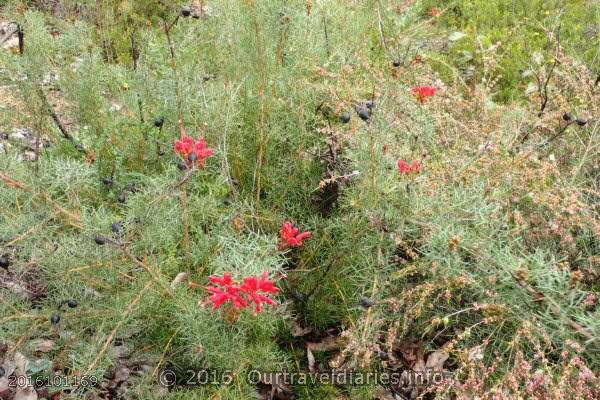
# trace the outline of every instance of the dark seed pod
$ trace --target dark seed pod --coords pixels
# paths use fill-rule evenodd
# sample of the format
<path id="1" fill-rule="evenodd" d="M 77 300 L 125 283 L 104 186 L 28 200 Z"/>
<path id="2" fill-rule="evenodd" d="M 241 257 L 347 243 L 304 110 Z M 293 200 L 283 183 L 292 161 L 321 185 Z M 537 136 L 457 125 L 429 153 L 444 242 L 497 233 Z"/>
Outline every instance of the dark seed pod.
<path id="1" fill-rule="evenodd" d="M 123 222 L 116 222 L 111 225 L 111 229 L 113 233 L 118 234 L 122 233 L 123 229 Z"/>
<path id="2" fill-rule="evenodd" d="M 181 16 L 185 17 L 189 17 L 191 14 L 191 9 L 189 7 L 185 6 L 181 8 L 180 12 Z"/>
<path id="3" fill-rule="evenodd" d="M 350 122 L 351 118 L 351 114 L 347 112 L 343 113 L 341 117 L 340 116 L 341 122 L 345 124 Z"/>
<path id="4" fill-rule="evenodd" d="M 76 308 L 78 306 L 78 302 L 74 299 L 69 299 L 67 302 L 68 307 L 71 308 Z"/>
<path id="5" fill-rule="evenodd" d="M 51 319 L 52 324 L 56 325 L 57 324 L 59 323 L 61 318 L 60 315 L 56 314 L 52 316 Z"/>
<path id="6" fill-rule="evenodd" d="M 572 120 L 573 118 L 572 114 L 570 113 L 565 113 L 562 118 L 564 121 L 568 122 Z"/>
<path id="7" fill-rule="evenodd" d="M 97 235 L 94 240 L 95 240 L 95 243 L 99 245 L 104 245 L 106 242 L 106 238 L 102 235 Z"/>
<path id="8" fill-rule="evenodd" d="M 582 127 L 586 125 L 587 125 L 588 121 L 585 119 L 581 117 L 580 117 L 576 119 L 576 121 L 577 125 Z"/>
<path id="9" fill-rule="evenodd" d="M 1 258 L 0 256 L 0 267 L 6 270 L 8 270 L 9 266 L 10 266 L 10 262 L 8 258 L 6 256 L 2 256 Z"/>
<path id="10" fill-rule="evenodd" d="M 194 152 L 193 152 L 189 154 L 188 159 L 191 163 L 192 163 L 196 162 L 198 158 L 196 153 Z"/>
<path id="11" fill-rule="evenodd" d="M 121 203 L 125 203 L 126 201 L 126 196 L 124 192 L 121 192 L 118 197 L 118 202 Z"/>
<path id="12" fill-rule="evenodd" d="M 164 117 L 160 116 L 161 117 L 156 117 L 154 121 L 154 125 L 155 127 L 160 128 L 163 126 L 164 122 Z"/>
<path id="13" fill-rule="evenodd" d="M 362 297 L 360 303 L 362 307 L 367 308 L 368 308 L 372 307 L 375 303 L 375 301 L 370 298 L 366 297 Z"/>
<path id="14" fill-rule="evenodd" d="M 401 66 L 402 64 L 400 60 L 394 60 L 393 62 L 393 66 L 397 68 Z"/>
<path id="15" fill-rule="evenodd" d="M 370 100 L 365 103 L 365 104 L 367 108 L 371 110 L 372 109 L 376 106 L 376 104 L 374 100 Z"/>
<path id="16" fill-rule="evenodd" d="M 108 186 L 112 186 L 113 184 L 113 180 L 110 178 L 102 178 L 102 180 L 101 180 L 104 185 Z"/>
<path id="17" fill-rule="evenodd" d="M 371 115 L 371 111 L 367 108 L 359 108 L 357 112 L 359 117 L 364 121 L 368 121 L 370 119 Z"/>
<path id="18" fill-rule="evenodd" d="M 187 165 L 180 160 L 177 162 L 177 166 L 179 170 L 184 171 L 188 169 Z"/>

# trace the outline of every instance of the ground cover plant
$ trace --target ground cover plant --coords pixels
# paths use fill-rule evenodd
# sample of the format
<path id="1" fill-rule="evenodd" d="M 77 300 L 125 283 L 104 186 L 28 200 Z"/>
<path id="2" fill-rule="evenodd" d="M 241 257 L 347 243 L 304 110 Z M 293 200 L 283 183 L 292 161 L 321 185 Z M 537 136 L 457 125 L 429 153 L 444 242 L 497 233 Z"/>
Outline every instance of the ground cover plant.
<path id="1" fill-rule="evenodd" d="M 40 399 L 599 399 L 600 327 L 597 302 L 600 273 L 600 115 L 598 5 L 592 1 L 270 0 L 167 2 L 159 0 L 51 1 L 4 0 L 0 8 L 0 400 Z M 275 380 L 268 372 L 301 372 L 310 377 L 333 371 L 395 377 L 392 381 Z"/>

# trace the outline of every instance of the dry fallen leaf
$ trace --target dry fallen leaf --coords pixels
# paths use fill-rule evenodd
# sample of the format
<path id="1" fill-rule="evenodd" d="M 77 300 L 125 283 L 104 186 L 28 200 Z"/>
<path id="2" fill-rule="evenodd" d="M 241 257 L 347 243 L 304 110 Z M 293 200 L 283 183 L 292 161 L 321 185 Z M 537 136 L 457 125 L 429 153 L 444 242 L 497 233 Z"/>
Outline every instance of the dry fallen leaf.
<path id="1" fill-rule="evenodd" d="M 301 337 L 306 335 L 312 331 L 310 328 L 303 328 L 297 321 L 293 321 L 291 331 L 293 337 Z"/>
<path id="2" fill-rule="evenodd" d="M 36 342 L 35 347 L 36 352 L 45 353 L 47 353 L 51 351 L 54 347 L 55 342 L 53 340 L 49 339 L 40 339 L 40 340 Z"/>
<path id="3" fill-rule="evenodd" d="M 443 371 L 443 366 L 445 362 L 449 356 L 447 352 L 441 351 L 437 351 L 430 354 L 427 359 L 426 368 L 432 369 L 435 371 Z"/>
<path id="4" fill-rule="evenodd" d="M 37 393 L 32 386 L 17 386 L 15 396 L 13 400 L 37 400 L 38 398 Z M 28 369 L 29 361 L 19 352 L 17 352 L 14 357 L 15 365 L 15 373 L 19 376 L 26 376 L 26 372 Z"/>

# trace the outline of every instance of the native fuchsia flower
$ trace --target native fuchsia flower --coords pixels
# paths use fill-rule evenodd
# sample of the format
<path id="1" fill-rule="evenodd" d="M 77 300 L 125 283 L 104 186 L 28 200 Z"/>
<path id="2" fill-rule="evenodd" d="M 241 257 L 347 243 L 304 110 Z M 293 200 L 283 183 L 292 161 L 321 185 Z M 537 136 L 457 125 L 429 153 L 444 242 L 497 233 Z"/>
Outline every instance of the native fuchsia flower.
<path id="1" fill-rule="evenodd" d="M 437 93 L 437 88 L 428 86 L 419 86 L 421 87 L 416 87 L 412 89 L 412 93 L 421 104 L 424 104 L 432 97 Z"/>
<path id="2" fill-rule="evenodd" d="M 255 307 L 253 314 L 259 313 L 263 311 L 263 304 L 275 305 L 278 303 L 268 295 L 271 294 L 276 294 L 280 291 L 268 277 L 267 272 L 255 277 L 253 276 L 244 278 L 242 284 L 233 281 L 230 272 L 226 272 L 222 277 L 214 276 L 210 276 L 209 279 L 215 286 L 210 286 L 206 288 L 212 294 L 210 299 L 213 304 L 213 309 L 218 309 L 229 301 L 236 310 L 241 310 L 248 307 L 254 302 Z"/>
<path id="3" fill-rule="evenodd" d="M 204 169 L 205 165 L 205 160 L 214 154 L 214 150 L 208 147 L 207 141 L 203 138 L 199 138 L 196 142 L 191 136 L 185 135 L 182 139 L 175 142 L 175 152 L 181 156 L 185 160 L 189 167 L 191 167 L 195 161 L 200 169 Z"/>
<path id="4" fill-rule="evenodd" d="M 409 163 L 403 160 L 399 160 L 397 164 L 399 169 L 400 173 L 404 175 L 412 174 L 416 174 L 420 173 L 422 168 L 422 164 L 420 160 L 416 160 L 411 163 Z"/>
<path id="5" fill-rule="evenodd" d="M 307 231 L 300 233 L 299 228 L 295 226 L 290 222 L 286 221 L 283 225 L 280 231 L 280 242 L 279 249 L 282 250 L 292 247 L 300 247 L 304 245 L 303 241 L 311 237 L 312 235 L 311 231 Z"/>

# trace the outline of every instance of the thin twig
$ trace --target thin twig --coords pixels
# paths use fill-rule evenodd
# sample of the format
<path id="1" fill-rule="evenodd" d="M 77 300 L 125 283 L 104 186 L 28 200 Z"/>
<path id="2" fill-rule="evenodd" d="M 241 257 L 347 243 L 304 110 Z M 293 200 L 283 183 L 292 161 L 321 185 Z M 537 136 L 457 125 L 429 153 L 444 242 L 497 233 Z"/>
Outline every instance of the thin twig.
<path id="1" fill-rule="evenodd" d="M 135 32 L 132 32 L 130 37 L 131 45 L 131 54 L 133 62 L 133 69 L 134 73 L 137 72 L 140 54 L 139 49 L 135 40 Z M 136 92 L 139 113 L 140 121 L 144 125 L 143 103 L 140 94 Z"/>
<path id="2" fill-rule="evenodd" d="M 80 152 L 87 155 L 87 151 L 83 145 L 77 142 L 74 138 L 66 129 L 52 106 L 49 102 L 41 86 L 38 90 L 38 94 L 43 103 L 46 110 L 48 114 L 52 119 L 64 138 L 66 139 Z"/>
<path id="3" fill-rule="evenodd" d="M 387 54 L 388 51 L 387 44 L 384 31 L 384 25 L 381 13 L 381 1 L 379 0 L 377 2 L 378 23 L 379 30 L 381 38 L 382 44 Z"/>
<path id="4" fill-rule="evenodd" d="M 322 18 L 324 30 L 325 41 L 326 45 L 326 49 L 328 58 L 330 57 L 330 49 L 328 32 L 328 28 L 327 21 L 325 13 L 325 10 L 322 10 Z"/>
<path id="5" fill-rule="evenodd" d="M 181 80 L 179 72 L 177 65 L 177 61 L 175 47 L 171 35 L 171 29 L 175 26 L 179 19 L 179 14 L 172 23 L 168 24 L 166 20 L 163 21 L 164 31 L 166 36 L 171 58 L 171 67 L 174 73 L 175 78 L 176 90 L 176 98 L 178 114 L 178 125 L 180 133 L 181 139 L 185 134 L 185 125 L 183 117 L 183 112 L 182 107 L 183 103 L 181 91 Z"/>
<path id="6" fill-rule="evenodd" d="M 98 354 L 91 364 L 88 367 L 83 375 L 89 375 L 92 370 L 94 369 L 101 358 L 108 349 L 108 348 L 112 343 L 118 331 L 128 317 L 141 300 L 144 294 L 151 286 L 153 280 L 149 280 L 146 284 L 134 299 L 123 313 L 122 318 L 111 332 Z"/>

